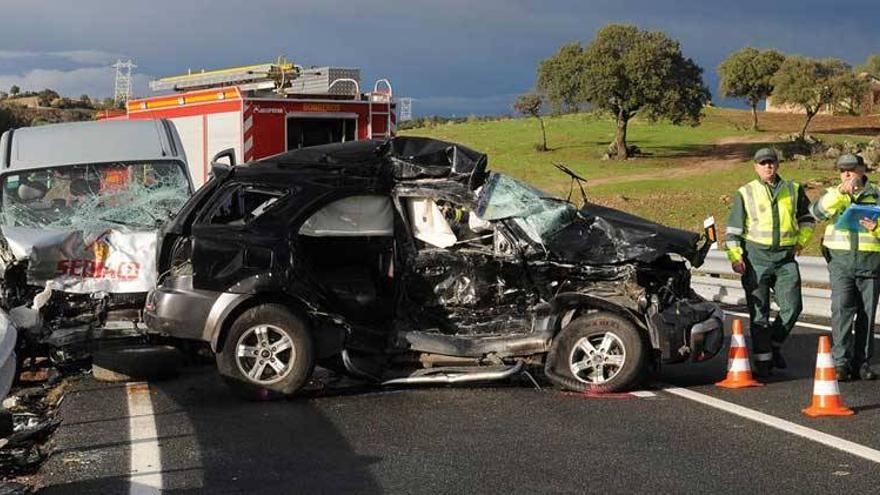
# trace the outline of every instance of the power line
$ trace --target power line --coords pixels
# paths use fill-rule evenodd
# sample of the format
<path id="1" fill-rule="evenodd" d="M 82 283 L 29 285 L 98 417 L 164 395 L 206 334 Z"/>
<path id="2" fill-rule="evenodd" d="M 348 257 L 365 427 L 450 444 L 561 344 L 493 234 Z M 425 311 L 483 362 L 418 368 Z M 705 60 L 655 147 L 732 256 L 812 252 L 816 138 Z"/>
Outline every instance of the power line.
<path id="1" fill-rule="evenodd" d="M 412 119 L 412 106 L 413 98 L 409 97 L 398 98 L 399 107 L 399 111 L 398 120 L 402 122 L 407 121 Z"/>
<path id="2" fill-rule="evenodd" d="M 130 59 L 125 62 L 118 60 L 112 67 L 116 68 L 114 95 L 114 100 L 116 104 L 127 102 L 132 97 L 132 69 L 137 67 Z"/>

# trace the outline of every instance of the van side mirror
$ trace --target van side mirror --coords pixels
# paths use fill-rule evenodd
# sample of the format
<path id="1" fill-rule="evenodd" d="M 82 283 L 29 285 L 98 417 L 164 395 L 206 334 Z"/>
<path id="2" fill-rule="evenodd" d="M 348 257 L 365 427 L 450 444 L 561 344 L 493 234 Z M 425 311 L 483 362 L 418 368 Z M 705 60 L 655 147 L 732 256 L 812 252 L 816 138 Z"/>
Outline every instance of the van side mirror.
<path id="1" fill-rule="evenodd" d="M 233 167 L 236 165 L 235 151 L 234 148 L 227 148 L 215 154 L 211 161 L 211 166 L 213 167 L 219 165 L 226 165 L 221 162 L 224 158 L 228 158 L 228 166 Z"/>

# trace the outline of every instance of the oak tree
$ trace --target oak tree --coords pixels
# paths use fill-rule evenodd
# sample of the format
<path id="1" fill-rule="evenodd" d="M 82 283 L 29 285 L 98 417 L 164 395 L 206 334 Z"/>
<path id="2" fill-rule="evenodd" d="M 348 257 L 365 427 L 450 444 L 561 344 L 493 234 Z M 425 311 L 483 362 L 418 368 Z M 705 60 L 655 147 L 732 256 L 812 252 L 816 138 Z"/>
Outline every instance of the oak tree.
<path id="1" fill-rule="evenodd" d="M 805 120 L 799 136 L 804 137 L 811 121 L 823 108 L 834 109 L 844 107 L 850 110 L 858 108 L 867 90 L 867 81 L 857 76 L 846 63 L 838 59 L 815 59 L 799 56 L 788 56 L 770 82 L 775 86 L 772 98 L 774 104 L 783 105 L 793 105 L 805 110 Z"/>
<path id="2" fill-rule="evenodd" d="M 783 54 L 774 50 L 759 50 L 751 47 L 747 47 L 732 54 L 720 64 L 717 70 L 719 77 L 719 91 L 723 97 L 744 98 L 751 109 L 753 118 L 752 129 L 757 131 L 758 127 L 757 105 L 773 93 L 771 80 L 785 59 Z"/>
<path id="3" fill-rule="evenodd" d="M 534 92 L 530 92 L 518 96 L 513 105 L 513 109 L 517 112 L 525 116 L 537 118 L 540 124 L 543 139 L 542 143 L 538 149 L 540 151 L 548 151 L 546 132 L 541 111 L 544 104 L 544 98 L 538 93 Z"/>
<path id="4" fill-rule="evenodd" d="M 584 65 L 583 54 L 583 47 L 577 42 L 573 42 L 564 45 L 552 56 L 540 62 L 537 74 L 537 88 L 545 95 L 553 111 L 557 113 L 577 111 L 582 101 L 581 80 L 581 74 Z"/>
<path id="5" fill-rule="evenodd" d="M 661 32 L 650 32 L 627 25 L 608 25 L 600 30 L 593 41 L 585 48 L 581 92 L 583 101 L 598 109 L 611 113 L 616 121 L 616 145 L 617 159 L 625 159 L 629 156 L 626 141 L 628 122 L 637 115 L 652 120 L 664 118 L 677 125 L 685 123 L 695 125 L 699 123 L 704 105 L 710 100 L 710 94 L 702 79 L 702 69 L 692 60 L 683 56 L 679 43 Z"/>

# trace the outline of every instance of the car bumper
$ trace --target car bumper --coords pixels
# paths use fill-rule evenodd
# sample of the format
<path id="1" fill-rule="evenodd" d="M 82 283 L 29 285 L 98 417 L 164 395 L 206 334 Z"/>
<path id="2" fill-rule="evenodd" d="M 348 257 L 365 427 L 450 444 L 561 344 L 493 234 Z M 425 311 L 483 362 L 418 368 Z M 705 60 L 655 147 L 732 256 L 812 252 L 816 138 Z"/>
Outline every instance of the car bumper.
<path id="1" fill-rule="evenodd" d="M 168 277 L 162 284 L 148 294 L 144 312 L 144 321 L 151 331 L 177 338 L 210 341 L 210 336 L 205 336 L 205 325 L 212 307 L 221 293 L 192 289 L 192 276 Z"/>
<path id="2" fill-rule="evenodd" d="M 658 338 L 661 363 L 678 363 L 689 359 L 694 362 L 704 361 L 716 356 L 723 346 L 723 329 L 724 315 L 718 304 L 698 298 L 680 300 L 658 313 L 654 312 L 650 320 Z"/>

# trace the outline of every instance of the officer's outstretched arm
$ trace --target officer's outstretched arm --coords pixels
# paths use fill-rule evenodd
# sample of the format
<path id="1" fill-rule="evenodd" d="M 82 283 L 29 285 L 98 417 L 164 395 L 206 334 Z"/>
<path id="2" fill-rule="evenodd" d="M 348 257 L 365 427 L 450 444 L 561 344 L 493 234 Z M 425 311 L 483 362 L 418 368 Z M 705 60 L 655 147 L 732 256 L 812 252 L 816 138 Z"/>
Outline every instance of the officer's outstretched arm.
<path id="1" fill-rule="evenodd" d="M 814 232 L 816 220 L 810 210 L 810 202 L 802 186 L 798 188 L 798 195 L 796 209 L 796 213 L 798 225 L 798 236 L 797 245 L 802 250 L 808 243 Z"/>
<path id="2" fill-rule="evenodd" d="M 835 216 L 840 213 L 848 207 L 851 201 L 850 196 L 839 191 L 835 186 L 827 189 L 810 207 L 810 211 L 817 220 L 823 221 Z"/>

